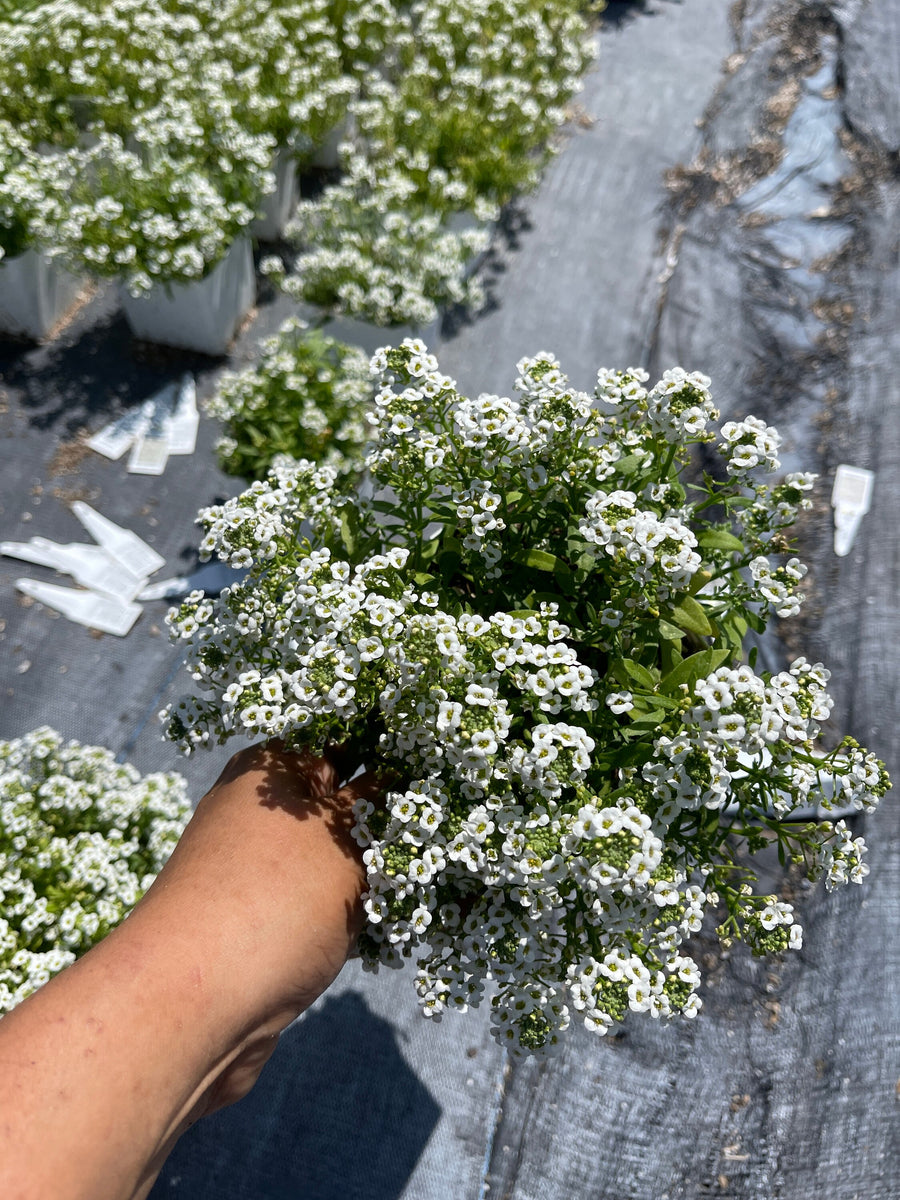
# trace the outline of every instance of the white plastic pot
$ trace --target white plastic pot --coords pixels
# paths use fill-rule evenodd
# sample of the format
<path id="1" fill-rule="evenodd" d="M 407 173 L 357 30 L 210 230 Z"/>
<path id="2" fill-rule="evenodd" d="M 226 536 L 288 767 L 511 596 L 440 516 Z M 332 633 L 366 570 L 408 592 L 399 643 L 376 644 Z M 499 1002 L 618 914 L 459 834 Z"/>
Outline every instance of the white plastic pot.
<path id="1" fill-rule="evenodd" d="M 353 317 L 339 316 L 326 320 L 321 327 L 325 334 L 339 341 L 356 346 L 371 355 L 379 348 L 387 345 L 399 346 L 403 339 L 409 337 L 421 338 L 432 353 L 437 349 L 440 332 L 440 316 L 426 326 L 400 325 L 383 326 Z"/>
<path id="2" fill-rule="evenodd" d="M 235 241 L 226 255 L 207 276 L 194 282 L 157 285 L 147 294 L 135 298 L 122 289 L 122 304 L 130 327 L 135 336 L 145 340 L 213 355 L 220 355 L 226 352 L 241 322 L 254 303 L 256 286 L 250 238 L 242 238 Z"/>
<path id="3" fill-rule="evenodd" d="M 260 214 L 251 225 L 249 231 L 250 235 L 261 241 L 274 241 L 280 238 L 296 207 L 299 197 L 299 188 L 297 178 L 296 162 L 290 150 L 283 148 L 276 155 L 271 168 L 275 175 L 275 188 L 261 200 Z"/>
<path id="4" fill-rule="evenodd" d="M 310 160 L 310 165 L 316 168 L 333 170 L 340 167 L 339 147 L 342 141 L 346 140 L 353 135 L 355 123 L 350 115 L 347 115 L 332 128 L 323 141 L 314 151 Z"/>
<path id="5" fill-rule="evenodd" d="M 74 307 L 87 280 L 70 274 L 41 252 L 31 249 L 20 255 L 0 259 L 0 331 L 37 340 L 47 337 Z"/>

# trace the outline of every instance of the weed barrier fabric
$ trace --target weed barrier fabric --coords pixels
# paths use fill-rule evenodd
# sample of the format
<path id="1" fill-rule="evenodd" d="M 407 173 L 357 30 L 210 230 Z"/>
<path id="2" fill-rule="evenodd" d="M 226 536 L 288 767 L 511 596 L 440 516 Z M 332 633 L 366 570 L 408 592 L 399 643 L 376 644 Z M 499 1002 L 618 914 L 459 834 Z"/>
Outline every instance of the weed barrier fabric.
<path id="1" fill-rule="evenodd" d="M 573 123 L 561 155 L 485 267 L 494 306 L 472 322 L 445 320 L 439 361 L 465 390 L 509 391 L 508 364 L 542 346 L 557 353 L 579 386 L 591 387 L 597 366 L 643 364 L 656 373 L 676 363 L 708 373 L 735 416 L 757 411 L 787 433 L 798 464 L 824 473 L 820 504 L 808 519 L 799 548 L 815 579 L 804 624 L 781 631 L 789 649 L 830 664 L 837 721 L 897 768 L 897 494 L 898 231 L 900 188 L 890 165 L 897 143 L 898 19 L 887 4 L 850 0 L 838 6 L 747 0 L 733 12 L 703 0 L 612 1 L 602 24 L 600 61 L 579 101 L 595 124 Z M 717 1195 L 747 1200 L 892 1200 L 896 1193 L 896 1087 L 900 1072 L 900 840 L 896 804 L 889 795 L 866 829 L 872 872 L 860 890 L 796 895 L 807 945 L 786 962 L 714 958 L 699 1020 L 667 1027 L 637 1022 L 606 1042 L 577 1034 L 556 1061 L 509 1065 L 489 1038 L 486 1010 L 433 1025 L 421 1019 L 403 972 L 370 977 L 350 963 L 330 993 L 289 1032 L 249 1100 L 196 1126 L 175 1150 L 152 1196 L 211 1200 L 303 1196 L 311 1200 L 476 1200 L 493 1195 L 515 1200 L 694 1200 Z M 83 536 L 67 505 L 79 497 L 154 545 L 167 559 L 160 575 L 188 574 L 196 562 L 195 511 L 239 490 L 214 464 L 212 422 L 202 421 L 195 455 L 172 460 L 161 478 L 128 476 L 124 465 L 81 452 L 79 439 L 191 369 L 202 397 L 211 391 L 219 368 L 201 355 L 135 346 L 108 286 L 77 317 L 58 342 L 41 348 L 0 345 L 5 411 L 0 418 L 2 538 L 26 542 L 35 533 L 66 544 Z M 162 625 L 167 601 L 151 601 L 127 638 L 97 637 L 12 596 L 20 565 L 1 559 L 0 735 L 9 737 L 48 722 L 69 736 L 110 746 L 144 770 L 180 769 L 197 798 L 216 775 L 222 754 L 182 759 L 160 739 L 155 713 L 184 687 Z M 739 202 L 780 162 L 777 144 L 796 109 L 791 100 L 835 54 L 840 145 L 850 172 L 813 206 L 765 223 Z M 834 558 L 828 494 L 833 469 L 842 461 L 876 471 L 874 498 L 848 557 Z M 256 323 L 240 336 L 228 365 L 246 361 L 292 307 L 263 293 Z M 852 230 L 833 254 L 817 255 L 825 222 Z M 681 197 L 667 193 L 663 173 L 681 164 L 688 179 Z M 771 888 L 784 884 L 772 862 Z"/>

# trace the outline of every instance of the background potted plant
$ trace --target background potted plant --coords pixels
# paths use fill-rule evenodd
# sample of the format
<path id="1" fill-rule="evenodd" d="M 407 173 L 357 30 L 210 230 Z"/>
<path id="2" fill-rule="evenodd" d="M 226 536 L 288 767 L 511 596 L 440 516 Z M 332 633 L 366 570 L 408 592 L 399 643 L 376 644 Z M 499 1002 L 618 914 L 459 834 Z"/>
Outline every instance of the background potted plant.
<path id="1" fill-rule="evenodd" d="M 175 773 L 142 776 L 132 765 L 117 763 L 109 750 L 64 741 L 56 732 L 46 727 L 0 744 L 0 890 L 4 898 L 0 924 L 0 1017 L 83 953 L 125 917 L 163 866 L 188 820 L 191 811 L 184 780 Z"/>
<path id="2" fill-rule="evenodd" d="M 360 157 L 349 164 L 346 177 L 314 200 L 302 200 L 286 235 L 301 247 L 290 273 L 279 259 L 265 259 L 261 266 L 288 295 L 323 310 L 328 318 L 324 327 L 330 335 L 370 351 L 390 340 L 414 331 L 433 345 L 437 335 L 440 307 L 457 302 L 477 308 L 484 300 L 480 282 L 463 276 L 466 261 L 486 245 L 486 234 L 477 230 L 455 235 L 442 227 L 440 216 L 416 203 L 414 182 L 398 171 L 381 171 Z"/>
<path id="3" fill-rule="evenodd" d="M 536 6 L 529 0 L 477 0 L 475 4 L 452 0 L 423 0 L 409 8 L 411 35 L 397 44 L 393 68 L 386 73 L 372 72 L 363 80 L 361 96 L 353 105 L 361 147 L 374 158 L 387 161 L 416 181 L 416 197 L 437 212 L 457 213 L 479 207 L 490 217 L 515 196 L 532 190 L 554 145 L 554 135 L 565 118 L 565 107 L 581 86 L 580 79 L 589 59 L 579 5 L 566 0 Z"/>
<path id="4" fill-rule="evenodd" d="M 255 297 L 255 279 L 248 230 L 258 198 L 269 184 L 270 143 L 223 122 L 219 132 L 222 148 L 208 142 L 206 132 L 186 104 L 165 103 L 141 116 L 128 146 L 117 135 L 101 134 L 91 149 L 69 151 L 78 160 L 78 175 L 59 237 L 67 259 L 93 274 L 123 279 L 123 305 L 133 332 L 140 337 L 211 354 L 223 354 Z"/>
<path id="5" fill-rule="evenodd" d="M 0 121 L 0 330 L 6 333 L 39 339 L 47 336 L 73 306 L 86 281 L 67 272 L 52 254 L 59 249 L 58 229 L 66 210 L 68 195 L 74 180 L 72 164 L 62 156 L 38 153 L 7 121 Z"/>
<path id="6" fill-rule="evenodd" d="M 279 456 L 320 462 L 344 470 L 359 469 L 369 430 L 364 415 L 373 395 L 368 358 L 359 348 L 343 345 L 298 318 L 289 318 L 275 336 L 262 342 L 258 359 L 242 371 L 222 373 L 213 396 L 204 403 L 206 413 L 225 423 L 225 434 L 215 445 L 224 470 L 251 479 L 262 479 Z"/>

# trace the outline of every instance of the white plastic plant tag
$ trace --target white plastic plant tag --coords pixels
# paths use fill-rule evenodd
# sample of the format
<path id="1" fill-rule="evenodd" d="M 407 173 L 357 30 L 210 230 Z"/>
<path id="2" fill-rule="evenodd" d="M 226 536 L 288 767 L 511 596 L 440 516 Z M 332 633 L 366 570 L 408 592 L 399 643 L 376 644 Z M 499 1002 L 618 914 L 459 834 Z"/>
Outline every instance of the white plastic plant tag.
<path id="1" fill-rule="evenodd" d="M 56 568 L 70 573 L 79 584 L 125 602 L 131 601 L 146 582 L 146 576 L 135 576 L 118 561 L 110 556 L 102 547 L 79 543 L 58 545 L 36 536 L 31 543 L 39 548 L 52 547 L 59 564 Z"/>
<path id="2" fill-rule="evenodd" d="M 874 471 L 840 463 L 835 474 L 831 502 L 834 509 L 834 553 L 842 557 L 848 555 L 863 516 L 869 511 L 874 485 Z"/>
<path id="3" fill-rule="evenodd" d="M 199 415 L 196 402 L 196 384 L 193 376 L 187 372 L 180 382 L 174 408 L 166 423 L 169 451 L 170 455 L 191 455 L 195 452 L 199 421 Z"/>
<path id="4" fill-rule="evenodd" d="M 92 436 L 86 443 L 90 448 L 110 459 L 115 460 L 119 459 L 138 437 L 142 436 L 148 425 L 152 412 L 152 400 L 145 402 L 138 408 L 125 413 Z"/>
<path id="5" fill-rule="evenodd" d="M 135 442 L 127 467 L 127 472 L 148 475 L 163 475 L 170 453 L 170 446 L 166 436 L 152 436 L 148 431 Z"/>
<path id="6" fill-rule="evenodd" d="M 150 398 L 151 410 L 150 420 L 145 430 L 135 443 L 127 467 L 128 472 L 149 475 L 160 475 L 164 472 L 169 455 L 168 423 L 175 407 L 177 388 L 175 384 L 169 384 Z"/>
<path id="7" fill-rule="evenodd" d="M 90 628 L 120 636 L 126 635 L 143 611 L 139 605 L 119 601 L 92 591 L 79 591 L 22 577 L 14 583 L 17 589 L 61 613 L 69 619 Z"/>
<path id="8" fill-rule="evenodd" d="M 72 575 L 77 583 L 125 602 L 131 601 L 146 582 L 146 577 L 135 577 L 100 547 L 87 544 L 72 543 L 61 545 L 40 537 L 33 537 L 29 543 L 0 542 L 0 553 L 52 568 Z"/>
<path id="9" fill-rule="evenodd" d="M 96 541 L 132 574 L 141 578 L 148 577 L 165 564 L 165 559 L 136 534 L 115 524 L 82 501 L 72 503 L 72 511 Z"/>
<path id="10" fill-rule="evenodd" d="M 38 544 L 37 539 L 33 539 L 28 543 L 7 541 L 0 542 L 0 554 L 40 565 L 45 565 L 54 569 L 64 569 L 61 564 L 61 556 L 55 553 L 52 544 L 46 548 Z"/>

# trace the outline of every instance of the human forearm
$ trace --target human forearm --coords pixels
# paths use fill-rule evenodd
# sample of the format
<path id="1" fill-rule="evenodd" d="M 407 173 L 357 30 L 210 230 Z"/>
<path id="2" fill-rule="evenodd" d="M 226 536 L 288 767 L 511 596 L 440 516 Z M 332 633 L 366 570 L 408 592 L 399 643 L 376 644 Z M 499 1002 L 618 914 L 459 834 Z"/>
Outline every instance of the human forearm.
<path id="1" fill-rule="evenodd" d="M 0 1023 L 0 1194 L 7 1200 L 120 1200 L 145 1193 L 175 1137 L 190 1120 L 243 1094 L 253 1082 L 280 1029 L 309 1004 L 339 971 L 360 922 L 361 867 L 349 831 L 350 791 L 331 796 L 336 779 L 326 763 L 311 770 L 294 757 L 255 750 L 234 762 L 201 804 L 166 869 L 131 917 L 104 942 Z"/>

